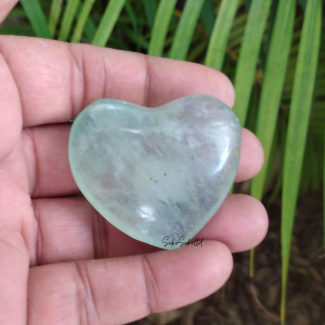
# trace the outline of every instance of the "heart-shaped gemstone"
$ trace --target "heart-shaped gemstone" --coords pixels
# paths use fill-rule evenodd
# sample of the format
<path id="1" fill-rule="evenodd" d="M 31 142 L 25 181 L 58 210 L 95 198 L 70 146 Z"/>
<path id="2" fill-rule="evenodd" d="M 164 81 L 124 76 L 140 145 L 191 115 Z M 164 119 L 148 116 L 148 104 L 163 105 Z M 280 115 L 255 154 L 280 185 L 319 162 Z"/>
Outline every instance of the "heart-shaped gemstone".
<path id="1" fill-rule="evenodd" d="M 179 247 L 167 245 L 165 240 L 177 242 L 181 236 L 186 241 L 196 235 L 217 211 L 225 198 L 234 180 L 239 163 L 241 140 L 240 124 L 236 116 L 228 106 L 216 98 L 208 95 L 194 95 L 181 98 L 156 108 L 147 108 L 123 101 L 111 99 L 102 99 L 91 104 L 81 112 L 73 123 L 69 141 L 69 159 L 72 172 L 79 189 L 98 212 L 116 227 L 133 238 L 161 248 L 173 249 Z"/>

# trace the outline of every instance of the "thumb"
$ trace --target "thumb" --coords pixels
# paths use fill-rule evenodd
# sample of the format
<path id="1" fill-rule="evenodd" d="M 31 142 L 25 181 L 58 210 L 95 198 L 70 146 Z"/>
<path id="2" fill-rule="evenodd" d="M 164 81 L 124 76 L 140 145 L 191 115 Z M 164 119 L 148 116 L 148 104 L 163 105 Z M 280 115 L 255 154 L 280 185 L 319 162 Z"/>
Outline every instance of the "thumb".
<path id="1" fill-rule="evenodd" d="M 17 4 L 18 0 L 1 0 L 0 5 L 0 24 L 2 23 L 13 7 Z"/>

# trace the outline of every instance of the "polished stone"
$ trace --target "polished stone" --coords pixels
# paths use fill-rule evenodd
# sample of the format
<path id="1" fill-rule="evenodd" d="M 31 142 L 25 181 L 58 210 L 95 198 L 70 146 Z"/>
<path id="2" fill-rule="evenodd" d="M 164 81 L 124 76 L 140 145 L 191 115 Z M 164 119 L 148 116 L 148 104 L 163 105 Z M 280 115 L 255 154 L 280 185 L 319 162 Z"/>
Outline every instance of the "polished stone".
<path id="1" fill-rule="evenodd" d="M 176 241 L 183 236 L 187 240 L 194 237 L 214 215 L 224 200 L 232 185 L 239 163 L 241 143 L 241 129 L 237 118 L 228 106 L 216 98 L 208 95 L 194 95 L 181 98 L 156 108 L 148 108 L 113 99 L 102 99 L 91 104 L 78 115 L 72 126 L 69 142 L 69 157 L 71 169 L 76 182 L 82 193 L 100 214 L 116 227 L 133 238 L 163 248 L 172 249 L 180 246 L 164 247 L 163 238 L 167 237 Z"/>

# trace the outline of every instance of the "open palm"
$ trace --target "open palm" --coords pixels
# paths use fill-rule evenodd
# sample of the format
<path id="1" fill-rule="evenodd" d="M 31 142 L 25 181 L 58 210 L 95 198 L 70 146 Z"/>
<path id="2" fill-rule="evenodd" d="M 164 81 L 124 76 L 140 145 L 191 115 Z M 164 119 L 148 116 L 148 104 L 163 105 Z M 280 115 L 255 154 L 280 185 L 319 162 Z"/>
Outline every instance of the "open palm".
<path id="1" fill-rule="evenodd" d="M 227 77 L 217 71 L 200 65 L 85 45 L 64 43 L 35 38 L 0 36 L 0 297 L 0 325 L 85 324 L 122 324 L 141 318 L 152 312 L 157 312 L 178 308 L 207 296 L 222 286 L 232 271 L 232 252 L 244 251 L 256 246 L 265 235 L 268 223 L 265 210 L 257 200 L 245 195 L 229 195 L 218 212 L 197 236 L 205 238 L 202 247 L 186 247 L 171 251 L 164 251 L 130 238 L 112 226 L 94 210 L 80 193 L 74 181 L 69 167 L 67 150 L 71 119 L 75 118 L 82 109 L 93 101 L 102 98 L 121 99 L 145 106 L 157 106 L 182 96 L 202 93 L 214 95 L 232 107 L 234 100 L 234 90 Z M 242 129 L 242 154 L 236 181 L 248 180 L 258 172 L 263 162 L 263 152 L 257 138 L 247 130 Z M 6 0 L 0 7 L 1 16 L 5 14 L 15 2 Z"/>

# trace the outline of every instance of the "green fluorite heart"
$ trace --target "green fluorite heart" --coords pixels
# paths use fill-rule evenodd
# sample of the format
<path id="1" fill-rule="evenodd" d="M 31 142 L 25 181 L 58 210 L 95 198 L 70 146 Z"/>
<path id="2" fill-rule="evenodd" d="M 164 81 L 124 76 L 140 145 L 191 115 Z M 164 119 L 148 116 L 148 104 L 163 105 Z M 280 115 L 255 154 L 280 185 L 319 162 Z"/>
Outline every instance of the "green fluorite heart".
<path id="1" fill-rule="evenodd" d="M 97 211 L 116 227 L 135 239 L 164 248 L 163 238 L 167 236 L 175 241 L 184 236 L 186 240 L 193 238 L 212 217 L 221 205 L 233 183 L 239 162 L 241 141 L 241 129 L 237 118 L 230 108 L 218 99 L 208 95 L 193 95 L 176 100 L 156 108 L 148 108 L 122 101 L 110 99 L 97 100 L 81 112 L 73 123 L 69 141 L 69 159 L 73 175 L 80 190 Z M 166 246 L 170 249 L 180 246 Z"/>

